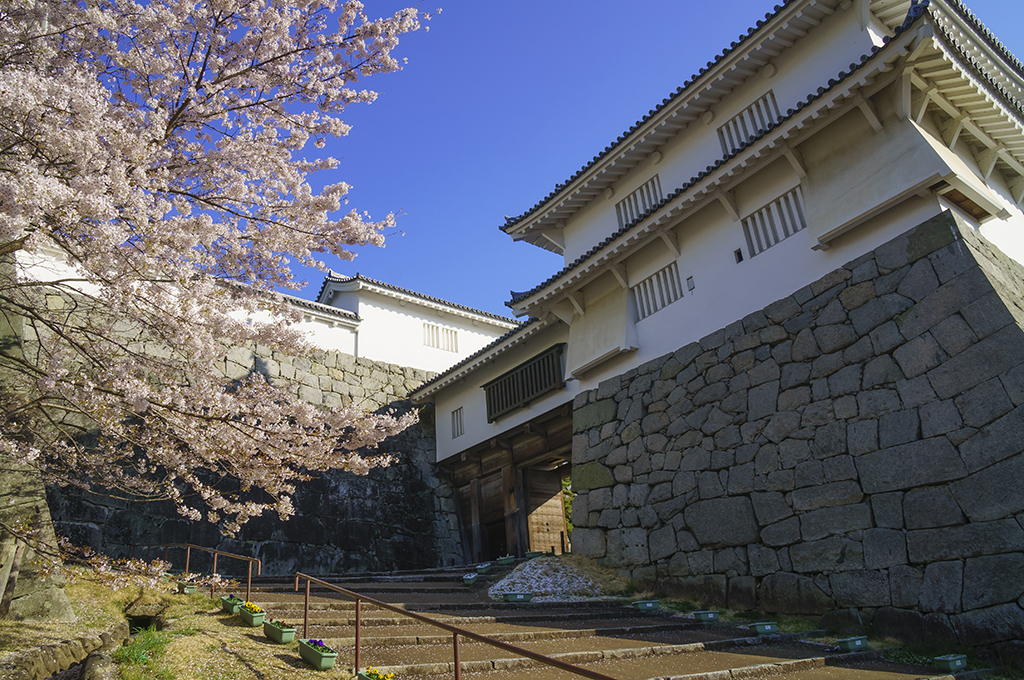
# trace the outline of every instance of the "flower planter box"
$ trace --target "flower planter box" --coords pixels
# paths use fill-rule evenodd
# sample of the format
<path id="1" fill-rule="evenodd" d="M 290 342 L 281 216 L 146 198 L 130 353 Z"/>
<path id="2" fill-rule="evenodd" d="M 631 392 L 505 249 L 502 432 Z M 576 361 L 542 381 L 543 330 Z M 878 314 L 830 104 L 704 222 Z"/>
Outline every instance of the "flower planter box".
<path id="1" fill-rule="evenodd" d="M 750 625 L 756 632 L 759 636 L 764 635 L 772 635 L 778 633 L 778 626 L 777 622 L 758 622 L 750 624 Z"/>
<path id="2" fill-rule="evenodd" d="M 297 630 L 293 628 L 286 627 L 282 628 L 272 624 L 268 621 L 264 621 L 263 626 L 263 632 L 267 638 L 278 644 L 286 644 L 294 642 Z"/>
<path id="3" fill-rule="evenodd" d="M 961 654 L 950 654 L 934 658 L 935 664 L 941 669 L 950 673 L 965 670 L 967 666 L 966 656 Z"/>
<path id="4" fill-rule="evenodd" d="M 195 593 L 197 588 L 195 585 L 180 583 L 177 586 L 177 592 L 182 594 L 186 594 L 190 595 Z"/>
<path id="5" fill-rule="evenodd" d="M 318 670 L 327 670 L 333 667 L 338 656 L 338 653 L 332 650 L 328 651 L 323 651 L 310 645 L 308 639 L 300 639 L 298 645 L 301 658 Z"/>
<path id="6" fill-rule="evenodd" d="M 509 602 L 530 602 L 534 594 L 530 593 L 521 593 L 512 592 L 503 594 L 504 601 Z"/>
<path id="7" fill-rule="evenodd" d="M 633 607 L 639 610 L 656 610 L 660 608 L 659 600 L 644 600 L 640 601 L 636 601 L 631 603 Z"/>
<path id="8" fill-rule="evenodd" d="M 531 559 L 545 555 L 545 553 L 541 551 L 530 551 L 525 554 L 527 559 Z"/>
<path id="9" fill-rule="evenodd" d="M 701 610 L 699 611 L 694 611 L 693 614 L 697 621 L 704 622 L 714 622 L 719 620 L 719 612 L 712 610 Z"/>
<path id="10" fill-rule="evenodd" d="M 839 639 L 837 643 L 841 651 L 845 652 L 860 651 L 867 648 L 867 636 L 856 636 L 844 639 Z"/>
<path id="11" fill-rule="evenodd" d="M 468 574 L 463 576 L 463 581 L 464 585 L 468 586 L 472 586 L 477 582 L 479 578 L 479 574 Z"/>
<path id="12" fill-rule="evenodd" d="M 228 596 L 224 596 L 220 597 L 222 610 L 233 615 L 238 614 L 239 610 L 244 603 L 244 601 L 239 598 L 232 598 Z"/>
<path id="13" fill-rule="evenodd" d="M 513 564 L 516 558 L 511 556 L 505 556 L 507 557 L 502 557 L 495 560 L 496 564 L 503 566 Z"/>
<path id="14" fill-rule="evenodd" d="M 478 574 L 487 574 L 490 570 L 491 566 L 488 562 L 483 564 L 477 565 L 475 569 Z"/>
<path id="15" fill-rule="evenodd" d="M 254 627 L 263 625 L 266 613 L 262 611 L 258 613 L 251 612 L 251 611 L 242 607 L 238 612 L 244 622 L 248 625 Z"/>

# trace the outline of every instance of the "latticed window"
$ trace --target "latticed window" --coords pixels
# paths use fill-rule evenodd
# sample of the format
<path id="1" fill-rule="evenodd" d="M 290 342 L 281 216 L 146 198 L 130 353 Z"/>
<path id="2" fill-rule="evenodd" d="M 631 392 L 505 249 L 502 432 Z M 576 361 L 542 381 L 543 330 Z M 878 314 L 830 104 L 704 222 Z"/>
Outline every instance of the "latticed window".
<path id="1" fill-rule="evenodd" d="M 425 321 L 423 325 L 424 339 L 424 345 L 452 352 L 458 352 L 457 341 L 457 330 L 443 327 Z"/>
<path id="2" fill-rule="evenodd" d="M 631 288 L 638 313 L 638 319 L 641 320 L 647 317 L 683 297 L 683 289 L 676 261 Z"/>
<path id="3" fill-rule="evenodd" d="M 798 186 L 741 220 L 750 255 L 754 256 L 807 227 L 801 190 Z"/>
<path id="4" fill-rule="evenodd" d="M 463 408 L 460 407 L 452 411 L 451 415 L 452 429 L 452 439 L 456 438 L 464 434 L 463 412 Z"/>
<path id="5" fill-rule="evenodd" d="M 562 360 L 563 345 L 559 343 L 483 386 L 486 398 L 488 422 L 494 422 L 498 417 L 527 405 L 532 401 L 547 393 L 564 387 Z"/>
<path id="6" fill-rule="evenodd" d="M 758 99 L 734 117 L 719 127 L 718 132 L 723 152 L 728 155 L 732 153 L 758 134 L 759 130 L 766 130 L 779 119 L 780 115 L 778 105 L 773 92 L 769 90 L 765 95 Z"/>
<path id="7" fill-rule="evenodd" d="M 616 204 L 616 212 L 619 226 L 622 227 L 633 222 L 640 216 L 658 204 L 663 199 L 659 176 L 655 175 L 633 192 Z"/>

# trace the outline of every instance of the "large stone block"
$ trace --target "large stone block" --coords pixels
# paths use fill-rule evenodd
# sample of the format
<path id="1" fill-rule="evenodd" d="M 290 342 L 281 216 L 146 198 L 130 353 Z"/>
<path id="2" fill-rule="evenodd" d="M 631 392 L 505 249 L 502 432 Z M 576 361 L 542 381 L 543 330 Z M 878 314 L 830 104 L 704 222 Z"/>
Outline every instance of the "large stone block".
<path id="1" fill-rule="evenodd" d="M 572 532 L 571 537 L 573 551 L 594 559 L 603 558 L 607 551 L 605 532 L 600 529 L 583 528 L 579 526 L 575 526 Z"/>
<path id="2" fill-rule="evenodd" d="M 725 576 L 709 574 L 666 579 L 661 583 L 666 591 L 683 599 L 691 600 L 705 607 L 725 606 L 727 602 L 727 580 Z"/>
<path id="3" fill-rule="evenodd" d="M 794 571 L 802 573 L 815 573 L 857 570 L 864 568 L 862 543 L 834 536 L 822 540 L 805 542 L 794 545 L 789 548 L 789 555 Z"/>
<path id="4" fill-rule="evenodd" d="M 853 481 L 842 481 L 796 489 L 792 495 L 793 508 L 798 511 L 810 511 L 822 508 L 853 504 L 861 501 L 863 494 L 859 484 Z"/>
<path id="5" fill-rule="evenodd" d="M 883 607 L 877 611 L 872 621 L 875 634 L 880 637 L 889 637 L 911 642 L 925 640 L 923 629 L 923 616 L 920 612 L 890 607 Z"/>
<path id="6" fill-rule="evenodd" d="M 953 495 L 972 521 L 983 521 L 1008 517 L 1024 510 L 1024 455 L 1019 455 L 1007 461 L 1003 461 L 950 485 Z"/>
<path id="7" fill-rule="evenodd" d="M 963 581 L 963 595 L 962 604 L 965 611 L 1018 601 L 1024 594 L 1024 554 L 1018 553 L 969 558 L 964 566 Z"/>
<path id="8" fill-rule="evenodd" d="M 914 608 L 919 607 L 921 586 L 923 580 L 923 576 L 920 570 L 909 566 L 894 566 L 889 569 L 891 598 L 893 607 Z"/>
<path id="9" fill-rule="evenodd" d="M 677 549 L 676 538 L 676 530 L 671 526 L 666 526 L 650 533 L 649 545 L 650 561 L 655 562 L 670 556 L 675 553 Z"/>
<path id="10" fill-rule="evenodd" d="M 949 561 L 931 563 L 926 566 L 921 591 L 919 606 L 921 611 L 928 612 L 957 613 L 961 610 L 961 594 L 963 590 L 963 563 L 959 561 Z"/>
<path id="11" fill-rule="evenodd" d="M 737 611 L 749 611 L 757 608 L 756 587 L 756 582 L 754 578 L 749 576 L 738 576 L 728 580 L 727 604 L 728 608 Z"/>
<path id="12" fill-rule="evenodd" d="M 870 507 L 865 503 L 852 505 L 824 508 L 800 515 L 801 525 L 801 535 L 804 541 L 813 541 L 833 535 L 839 535 L 872 527 L 872 521 Z"/>
<path id="13" fill-rule="evenodd" d="M 865 565 L 868 569 L 883 569 L 898 565 L 905 565 L 907 561 L 906 539 L 903 531 L 892 529 L 877 528 L 865 530 L 863 538 L 863 545 Z"/>
<path id="14" fill-rule="evenodd" d="M 1009 325 L 976 343 L 956 356 L 949 359 L 928 373 L 929 380 L 939 397 L 943 399 L 955 396 L 991 378 L 1001 375 L 1019 364 L 1024 353 L 1024 332 L 1015 325 Z"/>
<path id="15" fill-rule="evenodd" d="M 936 437 L 861 455 L 855 459 L 864 493 L 872 494 L 929 485 L 965 477 L 968 473 L 958 452 L 945 437 Z"/>
<path id="16" fill-rule="evenodd" d="M 746 497 L 728 497 L 699 501 L 686 507 L 684 513 L 686 522 L 700 543 L 705 547 L 719 545 L 723 546 L 744 545 L 756 542 L 758 538 L 758 527 L 750 500 Z"/>
<path id="17" fill-rule="evenodd" d="M 612 568 L 641 566 L 649 563 L 648 535 L 646 530 L 641 528 L 628 528 L 608 531 L 606 535 L 607 544 L 606 565 Z"/>
<path id="18" fill-rule="evenodd" d="M 572 475 L 572 482 L 574 490 L 584 491 L 612 486 L 615 482 L 615 478 L 612 471 L 600 463 L 593 461 L 585 464 L 573 467 Z"/>
<path id="19" fill-rule="evenodd" d="M 836 604 L 841 607 L 865 607 L 886 606 L 890 604 L 890 587 L 888 575 L 885 571 L 867 570 L 855 570 L 833 574 L 828 578 Z"/>
<path id="20" fill-rule="evenodd" d="M 922 529 L 963 524 L 966 520 L 948 486 L 937 486 L 909 490 L 905 495 L 903 503 L 903 510 L 907 529 Z"/>
<path id="21" fill-rule="evenodd" d="M 784 614 L 822 614 L 834 608 L 833 600 L 816 584 L 812 578 L 790 573 L 780 572 L 764 577 L 758 589 L 759 608 L 766 612 Z"/>
<path id="22" fill-rule="evenodd" d="M 1024 406 L 1020 406 L 982 429 L 961 446 L 964 460 L 969 470 L 975 472 L 1024 451 L 1024 439 L 1019 434 L 1024 431 Z"/>
<path id="23" fill-rule="evenodd" d="M 580 433 L 595 427 L 599 427 L 610 421 L 615 417 L 617 407 L 614 400 L 608 399 L 574 409 L 573 414 L 573 429 L 574 433 Z"/>
<path id="24" fill-rule="evenodd" d="M 963 526 L 909 531 L 907 535 L 909 560 L 913 564 L 926 564 L 934 562 L 980 556 L 1024 551 L 1024 530 L 1018 522 L 1012 519 L 998 521 L 968 524 Z"/>
<path id="25" fill-rule="evenodd" d="M 951 617 L 951 623 L 961 643 L 968 645 L 986 645 L 1002 641 L 1024 639 L 1024 610 L 1018 604 L 1005 604 L 989 608 L 971 611 Z"/>

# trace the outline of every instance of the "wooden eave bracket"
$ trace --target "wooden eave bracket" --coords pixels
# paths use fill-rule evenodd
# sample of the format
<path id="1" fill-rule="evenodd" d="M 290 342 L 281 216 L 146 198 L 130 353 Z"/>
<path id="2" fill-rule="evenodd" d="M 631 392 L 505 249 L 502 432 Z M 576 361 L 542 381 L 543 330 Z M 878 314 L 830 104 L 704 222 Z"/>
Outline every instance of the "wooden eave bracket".
<path id="1" fill-rule="evenodd" d="M 942 137 L 948 148 L 952 149 L 956 144 L 969 116 L 965 113 L 962 114 L 948 121 L 941 126 L 940 130 Z"/>
<path id="2" fill-rule="evenodd" d="M 801 157 L 798 151 L 787 144 L 782 148 L 782 152 L 800 179 L 805 178 L 807 174 Z"/>
<path id="3" fill-rule="evenodd" d="M 979 167 L 982 173 L 983 178 L 988 181 L 995 168 L 997 162 L 1005 150 L 1005 146 L 1001 144 L 997 146 L 986 150 L 978 154 L 978 159 Z"/>
<path id="4" fill-rule="evenodd" d="M 542 237 L 558 248 L 560 251 L 564 251 L 565 244 L 562 230 L 556 227 L 554 228 L 546 228 L 541 231 Z"/>
<path id="5" fill-rule="evenodd" d="M 624 264 L 620 262 L 611 264 L 610 269 L 611 272 L 623 289 L 628 289 L 628 281 L 626 268 Z"/>
<path id="6" fill-rule="evenodd" d="M 673 257 L 678 258 L 680 254 L 680 251 L 676 242 L 672 235 L 668 231 L 663 231 L 658 234 L 673 256 Z"/>
<path id="7" fill-rule="evenodd" d="M 585 313 L 585 307 L 582 293 L 578 291 L 568 293 L 567 298 L 572 304 L 576 312 L 579 316 L 583 316 Z"/>
<path id="8" fill-rule="evenodd" d="M 921 94 L 916 107 L 918 111 L 914 115 L 914 121 L 920 126 L 926 113 L 933 96 L 937 93 L 938 89 L 937 87 L 933 85 Z"/>
<path id="9" fill-rule="evenodd" d="M 714 198 L 720 202 L 732 220 L 738 222 L 740 218 L 734 195 L 732 191 L 719 191 L 714 194 Z"/>
<path id="10" fill-rule="evenodd" d="M 883 125 L 872 102 L 861 94 L 852 102 L 861 111 L 875 132 L 881 131 Z"/>
<path id="11" fill-rule="evenodd" d="M 1016 204 L 1021 205 L 1022 201 L 1024 201 L 1024 177 L 1020 177 L 1016 180 L 1009 183 L 1009 189 L 1010 187 L 1012 197 Z"/>

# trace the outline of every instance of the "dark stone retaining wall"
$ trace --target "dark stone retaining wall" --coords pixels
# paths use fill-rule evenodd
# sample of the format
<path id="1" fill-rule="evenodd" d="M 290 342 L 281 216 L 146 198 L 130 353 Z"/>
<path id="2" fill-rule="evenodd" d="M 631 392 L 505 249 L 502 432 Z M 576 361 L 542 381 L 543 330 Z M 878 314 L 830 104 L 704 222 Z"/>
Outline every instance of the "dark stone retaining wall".
<path id="1" fill-rule="evenodd" d="M 1024 270 L 947 213 L 936 217 L 793 294 L 706 337 L 578 395 L 574 404 L 573 485 L 573 548 L 637 579 L 710 605 L 779 613 L 819 614 L 852 607 L 881 634 L 971 644 L 1024 645 L 1024 395 Z"/>
<path id="2" fill-rule="evenodd" d="M 169 503 L 125 503 L 71 489 L 49 488 L 48 499 L 57 530 L 77 543 L 116 556 L 128 556 L 133 545 L 187 542 L 263 559 L 263 575 L 290 574 L 297 570 L 318 574 L 352 571 L 430 568 L 463 562 L 450 485 L 437 475 L 432 410 L 421 411 L 421 422 L 383 443 L 380 450 L 394 453 L 399 460 L 388 468 L 372 470 L 366 477 L 346 472 L 327 473 L 301 484 L 294 500 L 296 514 L 285 523 L 273 515 L 252 519 L 234 539 L 223 538 L 215 525 L 183 519 Z M 232 348 L 221 370 L 232 379 L 256 370 L 276 384 L 290 386 L 303 399 L 328 406 L 354 403 L 371 411 L 393 408 L 400 412 L 409 409 L 408 393 L 433 376 L 425 371 L 362 359 L 332 351 L 318 351 L 307 357 L 293 357 L 261 347 L 249 349 Z M 246 564 L 222 557 L 217 564 L 219 573 L 245 575 Z M 210 571 L 211 565 L 208 554 L 192 554 L 191 571 Z M 176 570 L 184 567 L 184 550 L 170 554 Z"/>

